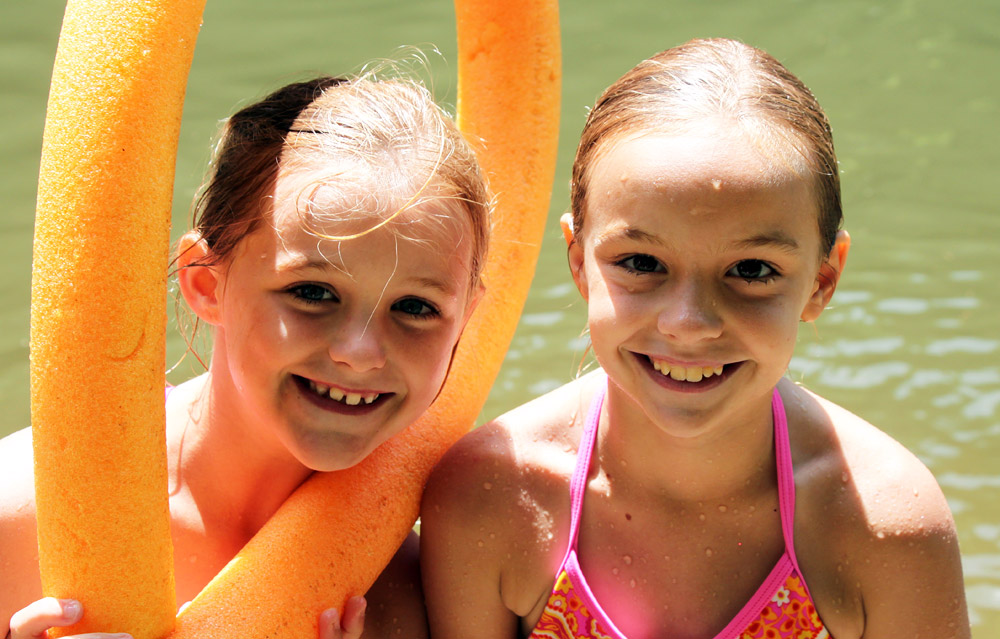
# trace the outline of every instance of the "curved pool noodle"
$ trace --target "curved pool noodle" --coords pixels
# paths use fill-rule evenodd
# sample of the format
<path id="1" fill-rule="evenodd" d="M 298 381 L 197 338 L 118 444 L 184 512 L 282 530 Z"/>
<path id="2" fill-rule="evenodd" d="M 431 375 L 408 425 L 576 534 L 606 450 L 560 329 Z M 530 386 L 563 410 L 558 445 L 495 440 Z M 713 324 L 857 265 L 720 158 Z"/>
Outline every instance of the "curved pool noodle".
<path id="1" fill-rule="evenodd" d="M 63 510 L 62 518 L 39 514 L 44 572 L 63 574 L 46 578 L 47 593 L 85 600 L 88 629 L 127 630 L 139 639 L 163 634 L 151 624 L 133 624 L 130 616 L 163 618 L 165 604 L 149 604 L 141 595 L 152 588 L 172 601 L 169 537 L 149 533 L 165 510 L 165 489 L 156 494 L 148 488 L 165 482 L 162 440 L 162 298 L 167 238 L 144 226 L 133 233 L 120 219 L 95 232 L 106 211 L 169 208 L 169 192 L 184 83 L 203 3 L 161 3 L 145 14 L 120 0 L 110 6 L 71 1 L 57 59 L 39 198 L 41 216 L 54 215 L 54 223 L 40 218 L 33 292 L 33 418 L 41 479 L 39 510 Z M 502 362 L 526 296 L 541 243 L 555 163 L 559 105 L 560 60 L 557 1 L 481 3 L 459 0 L 456 5 L 460 55 L 459 118 L 464 131 L 486 144 L 479 156 L 498 195 L 497 225 L 486 275 L 488 290 L 460 345 L 448 383 L 430 413 L 352 470 L 316 476 L 307 482 L 179 618 L 175 635 L 299 637 L 316 631 L 318 611 L 368 589 L 412 526 L 425 478 L 442 453 L 473 424 Z M 70 485 L 80 478 L 84 497 L 97 499 L 112 515 L 98 531 L 98 540 L 122 528 L 122 512 L 137 528 L 113 544 L 93 545 L 77 533 L 88 519 L 100 520 L 97 508 L 46 477 L 63 476 L 72 461 L 83 461 L 87 471 L 72 470 Z M 121 263 L 129 245 L 161 279 L 148 287 L 129 267 L 110 278 L 95 276 L 100 259 L 75 257 L 94 250 Z M 131 442 L 133 415 L 157 420 L 158 452 Z M 55 396 L 83 405 L 94 396 L 103 398 L 95 415 L 68 419 L 59 412 Z M 107 414 L 119 429 L 87 439 L 87 451 L 61 455 Z M 105 381 L 105 369 L 125 368 L 150 351 L 159 351 L 157 363 Z M 98 131 L 95 152 L 74 148 L 81 129 Z M 102 593 L 107 593 L 115 613 L 95 623 Z M 122 293 L 124 285 L 157 294 L 142 302 Z M 88 476 L 127 465 L 128 469 L 96 484 Z M 110 55 L 103 45 L 120 54 L 117 72 L 99 64 Z M 92 304 L 62 289 L 85 290 L 95 299 L 118 298 Z M 97 165 L 66 173 L 59 166 L 75 166 L 79 156 Z M 121 448 L 144 450 L 126 464 Z M 69 270 L 81 283 L 60 277 L 60 269 L 80 263 Z M 95 120 L 87 103 L 110 109 Z M 161 56 L 163 41 L 175 49 L 176 58 Z M 98 328 L 76 331 L 76 323 L 97 322 Z M 69 90 L 60 90 L 61 75 L 70 76 Z M 62 546 L 83 548 L 68 555 L 59 555 Z M 107 501 L 118 494 L 127 495 L 122 505 Z M 86 97 L 70 109 L 74 92 Z M 79 224 L 69 218 L 81 207 Z M 82 574 L 98 578 L 85 586 Z M 138 557 L 125 546 L 139 546 Z M 57 521 L 58 530 L 41 522 Z M 101 135 L 114 142 L 101 146 Z"/>
<path id="2" fill-rule="evenodd" d="M 137 639 L 156 639 L 172 629 L 176 610 L 168 504 L 163 401 L 166 288 L 173 175 L 184 93 L 205 0 L 70 0 L 67 5 L 53 71 L 42 149 L 36 217 L 31 298 L 30 380 L 40 568 L 44 594 L 85 601 L 85 618 L 73 627 L 51 631 L 52 636 L 103 630 L 129 632 Z"/>
<path id="3" fill-rule="evenodd" d="M 485 276 L 487 292 L 466 329 L 444 389 L 428 413 L 352 469 L 315 475 L 295 492 L 238 555 L 179 616 L 173 639 L 267 637 L 273 639 L 302 639 L 316 636 L 318 615 L 325 607 L 342 606 L 347 597 L 366 592 L 408 533 L 417 516 L 421 494 L 429 472 L 444 452 L 473 425 L 497 374 L 512 337 L 532 279 L 547 216 L 557 150 L 561 71 L 557 0 L 456 0 L 459 58 L 458 123 L 474 143 L 481 139 L 484 148 L 478 155 L 497 197 L 496 222 Z"/>

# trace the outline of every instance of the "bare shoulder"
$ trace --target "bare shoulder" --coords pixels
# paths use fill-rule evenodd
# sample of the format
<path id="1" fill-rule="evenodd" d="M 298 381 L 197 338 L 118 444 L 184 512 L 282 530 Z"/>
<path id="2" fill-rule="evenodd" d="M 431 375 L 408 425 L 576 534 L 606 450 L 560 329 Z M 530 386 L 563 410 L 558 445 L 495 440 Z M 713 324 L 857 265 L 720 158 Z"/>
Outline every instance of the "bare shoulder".
<path id="1" fill-rule="evenodd" d="M 461 584 L 472 605 L 501 608 L 519 616 L 527 615 L 546 591 L 564 552 L 569 518 L 569 478 L 572 472 L 587 400 L 596 382 L 590 375 L 533 400 L 472 431 L 451 448 L 432 473 L 421 509 L 421 556 L 433 630 L 438 602 Z M 468 580 L 462 578 L 463 571 L 469 571 Z M 470 593 L 472 588 L 479 588 L 484 592 Z"/>
<path id="2" fill-rule="evenodd" d="M 866 420 L 802 387 L 791 385 L 782 388 L 792 442 L 799 508 L 807 509 L 816 504 L 826 507 L 837 506 L 832 512 L 851 516 L 857 531 L 880 538 L 892 535 L 925 534 L 953 529 L 954 525 L 945 499 L 933 475 L 921 461 L 901 444 Z"/>
<path id="3" fill-rule="evenodd" d="M 514 409 L 469 433 L 447 452 L 432 474 L 424 499 L 424 518 L 428 508 L 436 512 L 445 507 L 463 511 L 468 516 L 497 514 L 496 506 L 521 506 L 527 492 L 537 496 L 549 494 L 550 487 L 561 492 L 563 480 L 571 473 L 581 424 L 586 410 L 587 399 L 593 392 L 594 380 L 589 376 L 559 388 Z"/>
<path id="4" fill-rule="evenodd" d="M 878 637 L 894 628 L 940 629 L 934 636 L 964 637 L 968 627 L 956 528 L 946 500 L 930 470 L 900 443 L 859 416 L 800 387 L 785 382 L 780 388 L 786 407 L 795 469 L 796 495 L 795 542 L 801 565 L 822 613 L 825 598 L 827 617 L 839 618 L 840 628 L 830 627 L 832 635 Z"/>
<path id="5" fill-rule="evenodd" d="M 12 434 L 0 440 L 0 532 L 0 564 L 3 568 L 3 574 L 0 580 L 0 636 L 5 633 L 12 614 L 41 596 L 36 533 L 31 430 L 27 428 Z"/>

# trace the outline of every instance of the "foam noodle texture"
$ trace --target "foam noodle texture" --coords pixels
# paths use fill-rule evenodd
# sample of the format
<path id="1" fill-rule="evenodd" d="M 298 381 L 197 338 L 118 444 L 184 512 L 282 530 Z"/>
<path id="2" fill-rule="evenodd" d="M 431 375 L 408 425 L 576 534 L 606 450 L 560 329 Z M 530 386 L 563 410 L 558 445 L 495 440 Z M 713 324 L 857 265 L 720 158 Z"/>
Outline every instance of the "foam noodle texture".
<path id="1" fill-rule="evenodd" d="M 129 632 L 137 639 L 156 639 L 171 630 L 176 612 L 167 492 L 163 395 L 164 383 L 165 295 L 173 173 L 184 91 L 205 0 L 70 0 L 67 6 L 54 67 L 43 140 L 34 243 L 31 314 L 31 401 L 40 564 L 44 594 L 85 601 L 85 615 L 81 623 L 52 635 L 99 631 Z"/>
<path id="2" fill-rule="evenodd" d="M 173 639 L 263 637 L 297 639 L 316 636 L 318 614 L 328 606 L 342 606 L 347 597 L 367 591 L 415 522 L 424 481 L 441 454 L 473 425 L 498 372 L 517 323 L 533 275 L 546 218 L 556 160 L 561 70 L 557 0 L 456 0 L 459 58 L 459 122 L 469 137 L 482 139 L 485 149 L 479 156 L 498 198 L 497 220 L 486 276 L 488 291 L 466 330 L 444 391 L 426 416 L 350 470 L 316 475 L 304 484 L 179 617 Z"/>

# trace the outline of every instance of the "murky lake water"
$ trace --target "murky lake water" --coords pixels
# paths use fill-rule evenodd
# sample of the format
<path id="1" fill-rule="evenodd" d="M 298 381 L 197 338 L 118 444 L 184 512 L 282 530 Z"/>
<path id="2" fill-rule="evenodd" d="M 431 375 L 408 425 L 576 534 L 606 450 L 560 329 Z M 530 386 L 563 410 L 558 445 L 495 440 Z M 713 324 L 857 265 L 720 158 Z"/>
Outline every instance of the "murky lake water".
<path id="1" fill-rule="evenodd" d="M 556 218 L 566 208 L 569 165 L 586 108 L 606 85 L 643 57 L 696 36 L 732 36 L 767 49 L 803 78 L 819 97 L 832 121 L 842 167 L 846 222 L 854 241 L 847 271 L 832 306 L 813 330 L 805 326 L 789 375 L 877 424 L 909 447 L 932 469 L 945 490 L 959 527 L 974 634 L 979 639 L 997 637 L 1000 620 L 1000 299 L 993 276 L 999 268 L 1000 213 L 996 195 L 1000 154 L 1000 4 L 994 0 L 857 2 L 737 1 L 688 2 L 565 0 L 562 5 L 565 83 L 560 161 L 547 234 L 532 293 L 506 362 L 483 414 L 487 418 L 571 378 L 583 353 L 584 309 L 569 279 Z M 436 94 L 445 103 L 454 104 L 455 70 L 453 9 L 448 1 L 209 0 L 190 78 L 178 164 L 174 220 L 176 237 L 188 222 L 188 204 L 199 181 L 218 120 L 249 99 L 307 72 L 349 73 L 368 59 L 391 56 L 399 45 L 437 46 L 442 56 L 430 56 Z M 1 112 L 0 243 L 0 401 L 5 413 L 0 435 L 28 425 L 27 346 L 31 240 L 38 161 L 48 83 L 64 4 L 55 0 L 0 5 Z M 178 359 L 184 343 L 174 335 L 168 345 L 168 362 Z M 170 376 L 176 382 L 193 372 L 187 362 Z"/>

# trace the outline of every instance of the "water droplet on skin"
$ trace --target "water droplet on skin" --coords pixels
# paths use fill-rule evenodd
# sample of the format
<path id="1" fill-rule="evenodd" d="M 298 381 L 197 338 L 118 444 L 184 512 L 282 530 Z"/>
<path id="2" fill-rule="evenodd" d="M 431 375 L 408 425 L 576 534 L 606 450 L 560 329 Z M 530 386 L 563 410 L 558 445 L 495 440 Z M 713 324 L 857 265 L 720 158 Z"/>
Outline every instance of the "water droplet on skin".
<path id="1" fill-rule="evenodd" d="M 637 583 L 635 579 L 631 579 L 629 583 L 630 587 L 634 589 L 636 587 Z"/>
<path id="2" fill-rule="evenodd" d="M 847 483 L 849 480 L 849 475 L 847 472 L 843 472 L 841 476 L 841 478 L 842 482 Z"/>
<path id="3" fill-rule="evenodd" d="M 632 563 L 632 557 L 629 555 L 624 555 L 623 558 L 623 562 L 627 565 L 631 565 Z"/>
<path id="4" fill-rule="evenodd" d="M 615 575 L 618 575 L 620 571 L 619 568 L 616 567 L 612 569 L 612 573 Z"/>
<path id="5" fill-rule="evenodd" d="M 704 513 L 700 514 L 699 515 L 699 520 L 701 521 L 705 521 L 706 519 L 706 517 Z"/>
<path id="6" fill-rule="evenodd" d="M 483 487 L 486 490 L 491 490 L 493 486 L 491 482 L 484 482 Z"/>
<path id="7" fill-rule="evenodd" d="M 496 534 L 491 532 L 489 535 L 490 540 L 491 539 L 495 539 L 496 535 Z"/>
<path id="8" fill-rule="evenodd" d="M 477 542 L 477 546 L 480 547 L 484 547 L 484 541 L 482 540 L 478 540 Z"/>
<path id="9" fill-rule="evenodd" d="M 722 181 L 719 179 L 712 179 L 711 182 L 713 189 L 717 191 L 721 190 L 722 185 Z"/>
<path id="10" fill-rule="evenodd" d="M 754 513 L 756 509 L 755 506 L 750 506 L 749 508 L 749 512 Z"/>
<path id="11" fill-rule="evenodd" d="M 711 557 L 713 554 L 713 550 L 710 548 L 706 548 L 705 550 L 705 554 L 707 557 Z"/>
<path id="12" fill-rule="evenodd" d="M 879 539 L 884 539 L 886 535 L 885 534 L 884 532 L 880 531 L 875 536 Z"/>
<path id="13" fill-rule="evenodd" d="M 719 513 L 724 513 L 728 511 L 727 506 L 723 505 L 718 506 Z"/>

